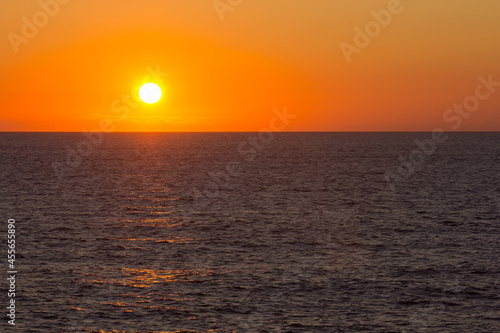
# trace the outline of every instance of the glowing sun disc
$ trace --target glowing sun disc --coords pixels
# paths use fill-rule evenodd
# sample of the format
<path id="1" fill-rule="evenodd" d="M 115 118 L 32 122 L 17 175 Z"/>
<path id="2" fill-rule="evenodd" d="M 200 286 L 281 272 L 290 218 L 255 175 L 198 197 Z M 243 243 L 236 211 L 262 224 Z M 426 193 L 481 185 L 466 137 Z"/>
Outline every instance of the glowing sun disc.
<path id="1" fill-rule="evenodd" d="M 146 83 L 140 87 L 139 92 L 139 96 L 142 101 L 146 103 L 151 104 L 158 102 L 161 98 L 162 94 L 162 90 L 161 89 L 157 84 L 153 83 Z"/>

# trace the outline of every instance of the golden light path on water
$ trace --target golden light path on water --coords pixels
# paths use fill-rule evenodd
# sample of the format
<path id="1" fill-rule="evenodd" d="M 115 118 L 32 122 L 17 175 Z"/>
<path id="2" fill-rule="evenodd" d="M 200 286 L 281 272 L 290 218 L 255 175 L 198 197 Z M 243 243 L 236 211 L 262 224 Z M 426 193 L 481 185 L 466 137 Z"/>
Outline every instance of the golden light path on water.
<path id="1" fill-rule="evenodd" d="M 7 141 L 7 156 L 15 161 L 17 154 L 32 154 L 32 163 L 17 162 L 26 172 L 18 173 L 19 182 L 29 180 L 37 195 L 23 201 L 26 213 L 13 212 L 30 223 L 23 224 L 25 275 L 21 275 L 22 299 L 20 330 L 52 331 L 46 327 L 57 327 L 59 332 L 197 332 L 322 331 L 402 331 L 423 320 L 439 330 L 446 330 L 445 324 L 467 316 L 470 302 L 478 304 L 477 313 L 461 323 L 460 330 L 473 332 L 486 324 L 489 332 L 495 332 L 496 314 L 494 306 L 496 255 L 497 187 L 483 187 L 498 176 L 498 134 L 449 134 L 458 144 L 443 145 L 439 153 L 448 158 L 428 160 L 432 168 L 419 170 L 428 184 L 409 178 L 401 197 L 393 194 L 382 177 L 392 158 L 385 147 L 396 150 L 420 137 L 420 133 L 278 133 L 272 144 L 249 164 L 242 164 L 239 176 L 222 177 L 228 160 L 244 163 L 236 148 L 253 133 L 109 134 L 104 143 L 64 179 L 63 189 L 40 182 L 54 176 L 40 173 L 40 160 L 49 166 L 53 159 L 45 160 L 36 151 L 19 151 L 19 133 Z M 82 137 L 75 134 L 27 136 L 24 145 L 39 143 L 49 151 L 64 151 L 63 137 L 75 148 Z M 451 287 L 455 296 L 453 312 L 417 310 L 418 306 L 449 298 Z M 455 167 L 448 163 L 450 157 L 465 155 Z M 213 195 L 201 200 L 192 187 Z M 48 207 L 57 214 L 48 214 L 44 207 Z M 7 208 L 10 198 L 0 204 Z M 474 290 L 474 296 L 461 290 Z M 61 205 L 52 204 L 55 196 Z M 213 175 L 220 176 L 216 184 Z"/>

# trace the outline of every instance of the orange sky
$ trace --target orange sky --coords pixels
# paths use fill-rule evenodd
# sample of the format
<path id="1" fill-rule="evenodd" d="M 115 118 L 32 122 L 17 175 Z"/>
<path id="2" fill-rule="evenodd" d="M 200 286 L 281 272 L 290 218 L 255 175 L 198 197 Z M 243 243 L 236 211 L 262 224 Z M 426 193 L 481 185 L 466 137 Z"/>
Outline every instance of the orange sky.
<path id="1" fill-rule="evenodd" d="M 268 126 L 274 116 L 273 108 L 285 108 L 296 117 L 283 129 L 287 131 L 431 131 L 437 127 L 462 131 L 500 130 L 500 86 L 490 93 L 470 116 L 462 117 L 460 124 L 442 118 L 447 109 L 476 94 L 480 76 L 500 82 L 500 19 L 500 2 L 488 0 L 388 0 L 384 1 L 306 0 L 143 0 L 24 0 L 3 2 L 0 16 L 2 38 L 0 44 L 0 131 L 80 131 L 98 129 L 102 119 L 111 119 L 114 131 L 258 131 Z M 164 94 L 160 103 L 149 105 L 135 101 L 138 86 L 145 81 L 159 82 Z M 369 42 L 356 35 L 355 27 L 371 34 Z M 373 11 L 386 21 L 376 24 Z M 350 49 L 357 52 L 345 53 L 346 45 Z M 29 29 L 33 23 L 37 32 Z M 161 73 L 151 76 L 156 69 Z"/>

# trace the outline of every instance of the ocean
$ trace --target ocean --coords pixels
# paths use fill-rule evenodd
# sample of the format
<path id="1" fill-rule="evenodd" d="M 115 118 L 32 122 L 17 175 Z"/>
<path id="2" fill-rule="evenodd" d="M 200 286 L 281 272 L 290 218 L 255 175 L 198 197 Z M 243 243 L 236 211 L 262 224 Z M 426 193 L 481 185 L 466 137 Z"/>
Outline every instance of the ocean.
<path id="1" fill-rule="evenodd" d="M 500 133 L 447 133 L 438 138 L 425 132 L 415 133 L 0 133 L 0 215 L 3 221 L 1 290 L 2 332 L 479 332 L 500 333 Z M 8 220 L 15 226 L 15 266 L 8 268 Z M 15 296 L 9 296 L 9 271 L 15 270 Z M 15 326 L 8 322 L 10 300 L 15 299 Z"/>

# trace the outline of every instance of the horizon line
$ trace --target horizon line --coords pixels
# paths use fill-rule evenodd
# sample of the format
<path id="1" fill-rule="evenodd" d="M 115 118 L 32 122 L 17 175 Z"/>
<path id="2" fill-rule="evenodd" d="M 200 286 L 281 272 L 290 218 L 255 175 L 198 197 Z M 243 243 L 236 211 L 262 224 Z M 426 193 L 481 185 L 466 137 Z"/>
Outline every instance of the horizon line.
<path id="1" fill-rule="evenodd" d="M 122 133 L 258 133 L 263 131 L 261 130 L 259 131 L 114 131 L 110 132 L 96 131 L 0 131 L 0 133 L 101 133 L 105 134 Z M 347 130 L 349 131 L 266 131 L 264 132 L 283 133 L 433 133 L 433 130 L 413 130 L 407 131 L 403 130 L 371 131 L 368 130 L 364 131 Z M 442 131 L 445 133 L 500 133 L 500 130 L 480 130 L 458 131 Z"/>

